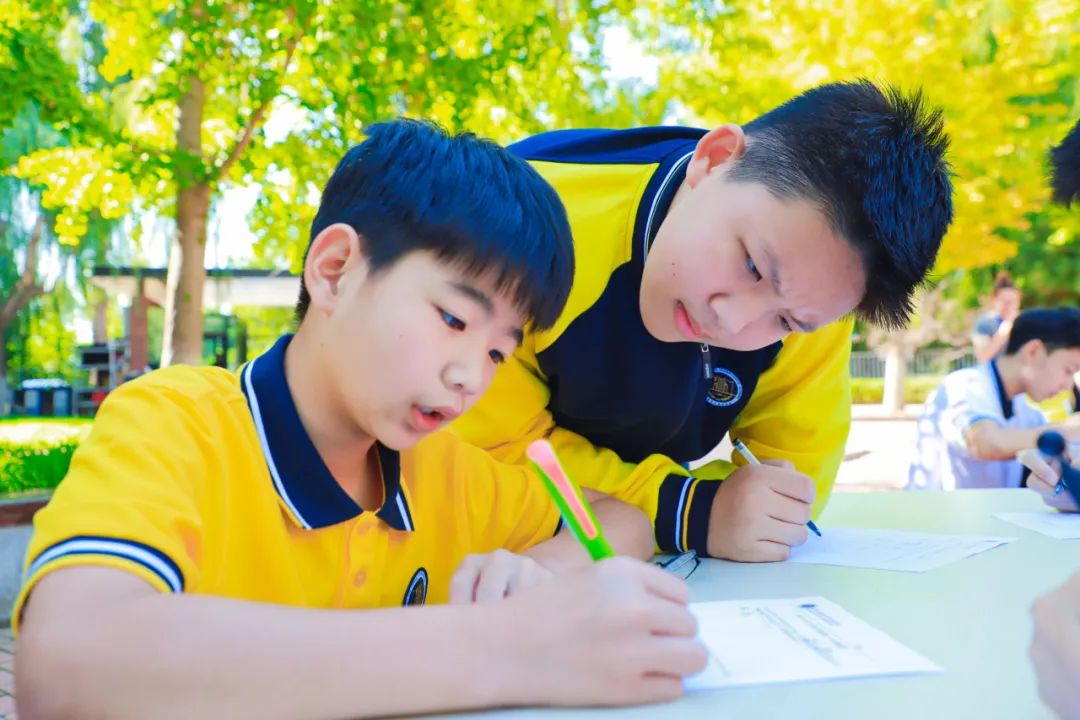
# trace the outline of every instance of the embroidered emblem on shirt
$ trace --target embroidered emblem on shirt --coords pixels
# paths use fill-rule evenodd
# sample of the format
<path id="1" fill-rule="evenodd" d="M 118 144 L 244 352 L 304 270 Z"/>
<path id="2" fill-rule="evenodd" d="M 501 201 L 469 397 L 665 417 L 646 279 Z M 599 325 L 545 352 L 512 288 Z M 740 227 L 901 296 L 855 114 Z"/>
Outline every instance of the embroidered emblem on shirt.
<path id="1" fill-rule="evenodd" d="M 717 407 L 727 407 L 737 402 L 742 397 L 742 383 L 731 371 L 724 368 L 713 368 L 712 384 L 705 398 L 708 403 Z"/>
<path id="2" fill-rule="evenodd" d="M 419 606 L 425 603 L 428 584 L 428 575 L 426 569 L 421 567 L 415 572 L 410 581 L 403 600 L 403 606 Z"/>

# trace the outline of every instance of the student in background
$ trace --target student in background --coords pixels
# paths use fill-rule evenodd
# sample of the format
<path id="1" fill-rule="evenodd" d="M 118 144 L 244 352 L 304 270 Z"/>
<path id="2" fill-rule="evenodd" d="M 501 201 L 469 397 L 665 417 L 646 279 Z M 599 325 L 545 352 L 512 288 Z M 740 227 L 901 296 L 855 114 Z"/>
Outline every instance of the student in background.
<path id="1" fill-rule="evenodd" d="M 1080 122 L 1078 122 L 1066 136 L 1060 145 L 1054 148 L 1050 155 L 1052 192 L 1054 201 L 1069 208 L 1073 201 L 1080 199 Z M 1029 448 L 1020 452 L 1016 458 L 1031 471 L 1028 480 L 1028 486 L 1040 494 L 1048 505 L 1062 511 L 1074 512 L 1078 510 L 1070 494 L 1066 492 L 1056 492 L 1060 475 L 1035 448 Z M 1077 384 L 1079 375 L 1073 377 L 1073 396 L 1077 397 Z M 1073 463 L 1077 462 L 1080 458 L 1073 457 Z"/>
<path id="2" fill-rule="evenodd" d="M 1040 696 L 1048 706 L 1064 720 L 1080 720 L 1080 573 L 1076 573 L 1064 585 L 1039 599 L 1031 609 L 1035 628 L 1030 649 L 1030 655 L 1036 672 Z M 1059 146 L 1051 152 L 1052 180 L 1055 201 L 1068 206 L 1071 202 L 1080 198 L 1080 123 L 1077 123 Z M 1043 461 L 1042 468 L 1031 462 L 1032 478 L 1038 477 L 1047 486 L 1039 491 L 1047 498 L 1048 488 L 1057 483 L 1057 476 Z M 1038 458 L 1036 453 L 1028 452 L 1023 454 L 1030 460 Z"/>
<path id="3" fill-rule="evenodd" d="M 950 373 L 928 397 L 918 422 L 915 455 L 909 469 L 908 489 L 943 489 L 1020 487 L 1024 467 L 1015 458 L 1021 450 L 1034 447 L 1039 433 L 1053 426 L 1071 442 L 1080 441 L 1080 416 L 1072 416 L 1060 425 L 1050 426 L 1042 412 L 1029 401 L 1040 402 L 1070 387 L 1080 366 L 1080 310 L 1073 308 L 1031 309 L 1018 315 L 1001 358 Z"/>
<path id="4" fill-rule="evenodd" d="M 150 373 L 111 392 L 49 505 L 35 516 L 23 588 L 16 603 L 18 711 L 24 717 L 332 718 L 394 715 L 515 704 L 622 704 L 669 699 L 682 693 L 682 678 L 706 664 L 682 580 L 628 557 L 594 563 L 560 522 L 541 481 L 525 468 L 504 466 L 441 428 L 486 390 L 497 365 L 513 353 L 526 324 L 548 327 L 562 311 L 574 267 L 569 228 L 558 196 L 528 165 L 498 146 L 467 134 L 451 137 L 421 122 L 399 121 L 369 126 L 367 139 L 347 153 L 328 182 L 310 234 L 297 310 L 299 328 L 234 374 L 219 368 L 175 366 Z M 596 513 L 617 553 L 651 556 L 651 527 L 641 511 L 610 498 L 595 498 Z"/>
<path id="5" fill-rule="evenodd" d="M 1020 311 L 1021 299 L 1021 291 L 1015 286 L 1011 277 L 1007 272 L 1001 270 L 995 278 L 990 303 L 991 309 L 977 317 L 972 330 L 971 338 L 976 358 L 980 362 L 986 362 L 1001 355 L 1007 343 L 1012 325 Z"/>

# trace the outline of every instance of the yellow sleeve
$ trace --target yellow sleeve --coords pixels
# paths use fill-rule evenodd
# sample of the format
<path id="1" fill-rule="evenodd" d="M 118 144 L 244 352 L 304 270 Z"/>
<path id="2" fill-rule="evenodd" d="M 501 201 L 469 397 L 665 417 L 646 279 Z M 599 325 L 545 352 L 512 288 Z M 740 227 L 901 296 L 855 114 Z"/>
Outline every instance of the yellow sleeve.
<path id="1" fill-rule="evenodd" d="M 513 357 L 500 368 L 491 387 L 469 412 L 455 422 L 453 430 L 468 442 L 486 450 L 501 462 L 525 465 L 525 448 L 535 439 L 549 437 L 566 471 L 581 485 L 613 496 L 642 510 L 653 520 L 658 548 L 665 553 L 693 548 L 704 554 L 712 499 L 718 486 L 715 481 L 698 482 L 679 464 L 661 455 L 651 455 L 638 465 L 623 461 L 615 452 L 595 445 L 581 435 L 556 426 L 547 406 L 550 398 L 547 380 L 539 370 L 534 351 L 534 336 L 529 336 Z"/>
<path id="2" fill-rule="evenodd" d="M 99 410 L 90 433 L 73 455 L 69 471 L 49 502 L 34 518 L 34 530 L 24 563 L 24 582 L 13 609 L 13 627 L 17 630 L 23 604 L 38 581 L 48 573 L 64 567 L 87 565 L 113 567 L 139 576 L 160 592 L 180 593 L 196 582 L 197 565 L 193 557 L 200 549 L 201 529 L 192 482 L 207 471 L 200 464 L 199 441 L 207 436 L 190 404 L 178 401 L 173 391 L 148 379 L 128 382 L 110 394 Z"/>
<path id="3" fill-rule="evenodd" d="M 810 334 L 793 334 L 787 338 L 773 365 L 762 375 L 753 395 L 729 433 L 743 441 L 759 459 L 777 458 L 790 460 L 799 471 L 811 477 L 817 486 L 817 495 L 813 508 L 814 517 L 818 516 L 828 501 L 843 455 L 850 426 L 851 400 L 849 365 L 853 319 L 836 321 Z M 746 462 L 735 453 L 734 462 L 741 466 Z"/>
<path id="4" fill-rule="evenodd" d="M 525 466 L 500 463 L 483 450 L 466 442 L 454 434 L 443 432 L 428 437 L 410 453 L 414 459 L 422 459 L 409 473 L 426 486 L 446 483 L 448 479 L 453 485 L 448 512 L 456 512 L 462 527 L 460 538 L 446 537 L 445 542 L 467 542 L 464 552 L 483 553 L 502 548 L 515 552 L 520 552 L 553 537 L 562 526 L 559 511 L 543 484 L 533 471 Z"/>

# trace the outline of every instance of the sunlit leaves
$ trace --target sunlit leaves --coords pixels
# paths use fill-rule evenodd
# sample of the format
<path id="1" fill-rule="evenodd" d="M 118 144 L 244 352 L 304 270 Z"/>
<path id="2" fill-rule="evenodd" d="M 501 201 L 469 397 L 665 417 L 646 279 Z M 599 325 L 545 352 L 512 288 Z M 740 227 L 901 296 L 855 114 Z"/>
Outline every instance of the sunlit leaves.
<path id="1" fill-rule="evenodd" d="M 691 41 L 666 47 L 661 37 L 654 46 L 665 60 L 660 90 L 686 122 L 746 121 L 795 93 L 825 81 L 867 77 L 909 88 L 922 86 L 932 101 L 943 106 L 953 144 L 950 156 L 956 176 L 956 218 L 940 257 L 938 271 L 1000 263 L 1017 253 L 1017 238 L 1034 240 L 1027 217 L 1046 208 L 1043 157 L 1078 114 L 1075 85 L 1080 74 L 1080 3 L 1063 0 L 954 0 L 948 2 L 886 0 L 876 3 L 799 0 L 782 4 L 762 0 L 735 3 L 733 12 L 689 29 Z M 655 12 L 660 25 L 666 16 L 681 18 L 685 10 L 669 8 Z"/>

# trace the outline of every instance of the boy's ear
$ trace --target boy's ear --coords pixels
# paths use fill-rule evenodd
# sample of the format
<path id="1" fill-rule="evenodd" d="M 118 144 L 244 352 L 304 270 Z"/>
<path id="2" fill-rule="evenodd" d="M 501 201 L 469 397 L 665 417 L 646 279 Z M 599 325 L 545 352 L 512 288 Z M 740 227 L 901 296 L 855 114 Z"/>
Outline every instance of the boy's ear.
<path id="1" fill-rule="evenodd" d="M 362 239 L 352 227 L 343 223 L 337 223 L 324 228 L 311 243 L 304 266 L 304 284 L 310 297 L 310 307 L 329 313 L 335 305 L 340 295 L 340 282 L 345 275 L 355 270 L 366 275 L 368 262 L 362 247 Z"/>
<path id="2" fill-rule="evenodd" d="M 1036 339 L 1032 339 L 1027 342 L 1020 348 L 1019 353 L 1025 362 L 1031 362 L 1039 358 L 1045 354 L 1045 346 L 1042 340 Z"/>
<path id="3" fill-rule="evenodd" d="M 745 133 L 738 124 L 725 124 L 711 130 L 699 140 L 687 169 L 686 178 L 692 188 L 716 168 L 737 159 L 744 153 L 746 144 Z"/>

